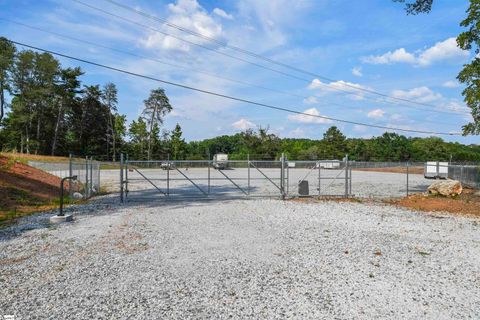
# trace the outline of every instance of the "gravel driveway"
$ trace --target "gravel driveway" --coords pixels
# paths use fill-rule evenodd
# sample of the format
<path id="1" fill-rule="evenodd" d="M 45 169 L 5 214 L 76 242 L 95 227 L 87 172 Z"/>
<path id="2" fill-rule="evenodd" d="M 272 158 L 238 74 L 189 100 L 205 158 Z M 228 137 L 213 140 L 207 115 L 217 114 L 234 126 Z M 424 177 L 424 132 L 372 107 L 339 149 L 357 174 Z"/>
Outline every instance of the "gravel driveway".
<path id="1" fill-rule="evenodd" d="M 246 319 L 373 319 L 451 319 L 480 318 L 480 221 L 469 218 L 422 214 L 379 204 L 326 202 L 318 203 L 283 202 L 278 200 L 235 200 L 219 202 L 164 202 L 118 205 L 117 198 L 105 197 L 87 205 L 68 209 L 76 213 L 76 222 L 53 227 L 41 224 L 46 215 L 40 215 L 24 220 L 20 227 L 0 231 L 0 315 L 13 315 L 22 319 Z"/>

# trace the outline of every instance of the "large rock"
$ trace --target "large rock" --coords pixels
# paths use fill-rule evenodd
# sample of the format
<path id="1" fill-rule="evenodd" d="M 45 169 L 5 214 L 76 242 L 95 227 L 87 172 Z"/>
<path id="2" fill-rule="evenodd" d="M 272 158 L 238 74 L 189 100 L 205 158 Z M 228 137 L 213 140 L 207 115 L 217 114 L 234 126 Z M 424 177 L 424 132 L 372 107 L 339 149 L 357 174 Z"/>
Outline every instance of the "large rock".
<path id="1" fill-rule="evenodd" d="M 460 182 L 456 180 L 439 180 L 431 184 L 428 188 L 428 193 L 434 195 L 440 195 L 448 197 L 455 196 L 461 194 L 463 190 L 462 186 Z"/>

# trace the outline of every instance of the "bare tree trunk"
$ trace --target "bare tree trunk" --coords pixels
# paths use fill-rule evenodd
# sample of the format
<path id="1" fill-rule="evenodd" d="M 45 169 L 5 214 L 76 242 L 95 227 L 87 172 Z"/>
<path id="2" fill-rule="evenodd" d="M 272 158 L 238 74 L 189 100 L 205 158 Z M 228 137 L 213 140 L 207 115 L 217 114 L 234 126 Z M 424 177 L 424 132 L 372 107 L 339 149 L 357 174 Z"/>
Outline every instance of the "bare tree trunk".
<path id="1" fill-rule="evenodd" d="M 86 110 L 87 106 L 82 106 L 82 113 L 80 123 L 79 143 L 80 145 L 81 150 L 84 150 L 85 145 L 84 144 L 83 137 L 85 124 Z"/>
<path id="2" fill-rule="evenodd" d="M 114 121 L 112 119 L 112 115 L 110 111 L 109 115 L 110 127 L 110 131 L 112 139 L 112 148 L 113 153 L 112 160 L 115 161 L 116 157 L 116 137 L 114 125 Z"/>
<path id="3" fill-rule="evenodd" d="M 28 127 L 26 127 L 25 130 L 26 131 L 25 142 L 26 153 L 29 154 L 30 154 L 29 145 L 29 136 Z"/>
<path id="4" fill-rule="evenodd" d="M 150 125 L 149 135 L 148 144 L 148 160 L 151 160 L 151 146 L 152 134 L 154 123 L 155 116 L 157 111 L 157 107 L 155 103 L 155 107 L 154 110 L 152 114 Z"/>
<path id="5" fill-rule="evenodd" d="M 1 122 L 4 116 L 4 112 L 5 102 L 4 92 L 3 83 L 0 83 L 0 122 Z"/>
<path id="6" fill-rule="evenodd" d="M 36 143 L 35 154 L 37 155 L 39 150 L 40 142 L 40 125 L 41 123 L 40 118 L 40 114 L 37 115 L 37 120 L 36 137 Z"/>
<path id="7" fill-rule="evenodd" d="M 29 154 L 30 154 L 30 131 L 32 124 L 33 119 L 32 118 L 32 108 L 28 107 L 29 113 L 28 122 L 25 128 L 26 134 L 25 138 L 26 148 L 26 153 Z"/>
<path id="8" fill-rule="evenodd" d="M 108 162 L 109 156 L 109 149 L 110 141 L 109 132 L 107 131 L 109 131 L 107 128 L 106 137 L 106 159 Z"/>
<path id="9" fill-rule="evenodd" d="M 54 156 L 55 154 L 57 142 L 59 129 L 61 125 L 61 122 L 63 118 L 63 109 L 61 104 L 59 107 L 56 124 L 55 128 L 53 141 L 52 144 L 51 155 Z"/>
<path id="10" fill-rule="evenodd" d="M 113 147 L 113 154 L 112 158 L 115 163 L 116 159 L 116 132 L 113 128 L 112 130 L 113 142 L 112 149 Z"/>

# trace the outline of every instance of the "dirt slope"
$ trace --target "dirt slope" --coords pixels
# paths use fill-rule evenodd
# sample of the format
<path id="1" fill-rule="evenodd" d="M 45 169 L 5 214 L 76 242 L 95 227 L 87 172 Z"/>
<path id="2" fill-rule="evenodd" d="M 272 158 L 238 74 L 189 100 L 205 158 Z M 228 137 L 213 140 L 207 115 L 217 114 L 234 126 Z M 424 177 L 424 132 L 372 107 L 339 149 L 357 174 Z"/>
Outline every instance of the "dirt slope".
<path id="1" fill-rule="evenodd" d="M 60 189 L 59 187 L 61 179 L 45 172 L 0 155 L 0 223 L 17 216 L 51 207 L 53 203 L 59 196 Z"/>

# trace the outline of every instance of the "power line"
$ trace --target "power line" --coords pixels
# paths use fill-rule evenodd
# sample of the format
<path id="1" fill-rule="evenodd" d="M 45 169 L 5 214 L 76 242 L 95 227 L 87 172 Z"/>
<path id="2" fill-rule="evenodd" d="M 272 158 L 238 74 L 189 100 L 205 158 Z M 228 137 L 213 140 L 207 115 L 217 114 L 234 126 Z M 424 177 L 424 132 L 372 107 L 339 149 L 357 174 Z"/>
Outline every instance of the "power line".
<path id="1" fill-rule="evenodd" d="M 187 66 L 175 64 L 161 60 L 148 57 L 134 53 L 107 46 L 90 41 L 51 31 L 24 23 L 0 17 L 0 20 L 15 24 L 34 30 L 54 35 L 59 37 L 105 49 L 111 50 L 123 54 L 159 63 L 165 65 L 186 70 L 190 70 L 216 78 L 247 86 L 253 87 L 290 96 L 304 99 L 308 99 L 309 97 L 285 91 L 267 87 L 231 78 L 221 76 Z M 439 113 L 457 114 L 452 112 L 433 110 L 422 109 L 411 106 L 405 106 L 405 107 Z M 332 102 L 324 103 L 317 102 L 313 104 L 333 105 L 346 108 L 352 108 L 352 106 L 348 106 Z M 450 123 L 423 121 L 429 123 L 451 125 Z"/>
<path id="2" fill-rule="evenodd" d="M 245 99 L 223 94 L 178 83 L 148 76 L 122 69 L 75 57 L 54 51 L 37 47 L 12 40 L 8 40 L 15 44 L 32 49 L 41 51 L 80 62 L 103 68 L 141 78 L 166 84 L 214 96 L 261 107 L 285 112 L 293 114 L 301 115 L 333 121 L 363 126 L 395 131 L 399 131 L 424 134 L 443 135 L 455 136 L 453 135 L 461 135 L 461 133 L 443 132 L 428 131 L 408 129 L 384 126 L 364 123 L 319 115 L 315 115 L 290 109 L 267 104 Z"/>
<path id="3" fill-rule="evenodd" d="M 177 68 L 188 70 L 192 70 L 198 73 L 200 73 L 216 78 L 229 81 L 240 84 L 270 91 L 287 95 L 293 96 L 299 98 L 308 98 L 308 97 L 291 93 L 281 90 L 279 90 L 255 84 L 218 75 L 202 70 L 193 68 L 189 66 L 181 65 L 176 64 L 162 60 L 148 57 L 131 52 L 107 46 L 90 41 L 81 39 L 63 34 L 51 31 L 41 28 L 34 26 L 29 25 L 24 23 L 0 17 L 0 20 L 6 21 L 10 23 L 16 24 L 34 30 L 57 36 L 63 38 L 86 44 L 93 46 L 110 50 L 124 54 L 158 63 Z"/>
<path id="4" fill-rule="evenodd" d="M 160 30 L 135 21 L 115 14 L 103 9 L 91 5 L 79 0 L 71 0 L 91 9 L 98 11 L 115 18 L 144 28 L 153 31 L 189 44 L 195 46 L 199 47 L 236 60 L 253 65 L 254 66 L 297 80 L 303 81 L 310 84 L 312 80 L 301 77 L 257 63 L 226 53 L 217 49 L 193 42 Z M 319 85 L 328 89 L 331 90 L 342 92 L 349 95 L 354 95 L 363 98 L 365 96 L 357 92 L 354 92 L 327 84 L 320 82 Z M 406 105 L 399 104 L 398 102 L 388 101 L 379 101 L 368 96 L 364 98 L 369 98 L 377 103 L 385 103 L 394 104 L 406 107 Z M 445 111 L 442 113 L 457 114 L 467 114 L 467 113 L 452 111 L 451 112 Z M 431 105 L 409 101 L 416 104 L 425 105 L 429 107 L 438 108 L 438 106 Z M 414 108 L 430 112 L 435 112 L 436 110 Z M 345 86 L 349 84 L 344 82 L 345 83 L 341 84 Z M 353 88 L 357 88 L 354 85 Z M 410 108 L 413 108 L 411 105 Z"/>
<path id="5" fill-rule="evenodd" d="M 298 98 L 308 99 L 309 97 L 285 91 L 262 86 L 256 84 L 221 76 L 200 70 L 192 68 L 188 66 L 174 64 L 169 62 L 144 56 L 130 52 L 114 48 L 89 41 L 54 32 L 20 22 L 0 17 L 1 20 L 16 24 L 34 30 L 42 32 L 78 42 L 88 44 L 93 46 L 110 50 L 124 54 L 136 57 L 166 65 L 187 70 L 193 70 L 196 72 L 212 77 L 229 81 L 243 85 L 261 89 Z M 352 106 L 340 104 L 333 102 L 316 102 L 312 105 L 328 105 L 337 106 L 345 108 L 356 108 Z M 427 123 L 449 125 L 453 125 L 452 123 L 448 123 L 436 121 L 421 120 L 423 123 Z M 448 113 L 450 112 L 432 111 L 439 113 Z M 414 108 L 415 107 L 405 106 L 406 107 Z"/>
<path id="6" fill-rule="evenodd" d="M 118 2 L 113 0 L 103 0 L 128 11 L 136 13 L 144 17 L 160 22 L 169 27 L 209 41 L 233 50 L 268 62 L 291 70 L 331 82 L 336 82 L 337 80 L 306 70 L 284 63 L 278 61 L 251 51 L 243 49 L 237 46 L 231 45 L 227 42 L 210 37 L 203 34 L 187 28 L 179 26 L 164 19 Z M 367 88 L 359 87 L 346 83 L 342 84 L 352 89 L 361 91 L 387 98 L 419 105 L 427 106 L 436 108 L 436 106 L 429 104 L 398 97 L 392 96 L 373 90 Z"/>

